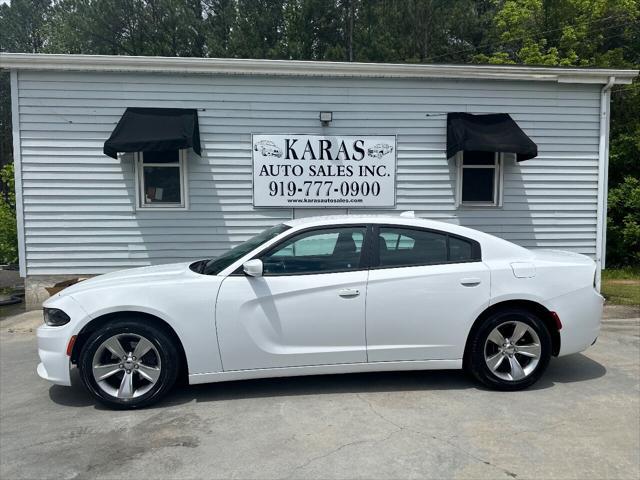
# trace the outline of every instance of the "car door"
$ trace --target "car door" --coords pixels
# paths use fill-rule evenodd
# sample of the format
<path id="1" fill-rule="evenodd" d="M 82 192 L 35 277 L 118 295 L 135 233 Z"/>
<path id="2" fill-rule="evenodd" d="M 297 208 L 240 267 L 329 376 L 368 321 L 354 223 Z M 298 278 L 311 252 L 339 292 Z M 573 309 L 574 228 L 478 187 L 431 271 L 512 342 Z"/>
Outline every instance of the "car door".
<path id="1" fill-rule="evenodd" d="M 399 226 L 381 226 L 375 228 L 373 233 L 376 243 L 367 288 L 366 320 L 368 357 L 369 362 L 388 361 L 449 359 L 462 359 L 467 330 L 475 319 L 489 304 L 490 282 L 489 270 L 480 259 L 479 245 L 474 241 L 442 232 Z"/>
<path id="2" fill-rule="evenodd" d="M 258 257 L 263 261 L 263 276 L 251 277 L 239 272 L 228 277 L 223 281 L 217 298 L 216 319 L 222 363 L 224 371 L 366 362 L 365 319 L 366 282 L 368 273 L 364 251 L 366 226 L 345 225 L 319 228 L 297 232 Z"/>

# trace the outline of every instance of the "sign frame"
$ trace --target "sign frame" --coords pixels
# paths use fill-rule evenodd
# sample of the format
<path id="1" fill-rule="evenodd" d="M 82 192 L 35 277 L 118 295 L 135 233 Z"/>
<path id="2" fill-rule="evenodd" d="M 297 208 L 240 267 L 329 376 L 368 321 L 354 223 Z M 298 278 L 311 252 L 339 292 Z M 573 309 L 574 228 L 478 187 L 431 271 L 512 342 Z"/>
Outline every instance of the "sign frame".
<path id="1" fill-rule="evenodd" d="M 393 210 L 397 210 L 397 194 L 398 154 L 397 150 L 398 144 L 398 133 L 371 133 L 356 135 L 358 134 L 343 133 L 330 135 L 319 133 L 276 133 L 272 132 L 260 133 L 250 133 L 251 177 L 251 185 L 252 207 L 255 209 L 289 209 L 293 210 L 298 208 L 333 209 L 348 209 Z M 393 205 L 377 206 L 358 205 L 356 202 L 352 205 L 318 205 L 310 204 L 306 205 L 302 203 L 298 205 L 285 206 L 279 205 L 270 206 L 266 205 L 256 205 L 255 192 L 255 174 L 254 139 L 255 136 L 300 136 L 323 137 L 394 137 L 394 168 L 393 173 L 394 177 L 393 186 Z"/>

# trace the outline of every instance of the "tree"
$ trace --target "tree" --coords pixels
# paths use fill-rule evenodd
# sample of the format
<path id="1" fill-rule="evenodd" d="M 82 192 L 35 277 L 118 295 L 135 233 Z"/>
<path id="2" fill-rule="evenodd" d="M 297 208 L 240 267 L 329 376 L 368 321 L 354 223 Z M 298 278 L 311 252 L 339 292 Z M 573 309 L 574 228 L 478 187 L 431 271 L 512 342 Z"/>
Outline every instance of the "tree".
<path id="1" fill-rule="evenodd" d="M 607 264 L 613 266 L 640 265 L 640 181 L 637 177 L 627 176 L 619 185 L 610 190 L 608 206 L 607 257 Z"/>
<path id="2" fill-rule="evenodd" d="M 283 42 L 285 29 L 284 16 L 286 0 L 236 0 L 237 4 L 236 11 L 236 21 L 231 34 L 230 43 L 232 55 L 241 58 L 258 58 L 273 59 L 284 58 Z"/>
<path id="3" fill-rule="evenodd" d="M 625 56 L 625 49 L 638 39 L 640 8 L 636 0 L 506 0 L 494 16 L 493 23 L 494 27 L 489 35 L 489 41 L 475 59 L 495 63 L 512 63 L 557 66 L 628 66 Z M 634 49 L 639 49 L 636 42 Z"/>
<path id="4" fill-rule="evenodd" d="M 50 41 L 45 49 L 48 53 L 112 54 L 174 56 L 204 56 L 206 36 L 203 30 L 203 9 L 200 0 L 60 0 L 53 6 L 50 24 L 56 26 L 50 30 Z"/>
<path id="5" fill-rule="evenodd" d="M 47 30 L 51 4 L 51 0 L 14 0 L 9 4 L 0 4 L 0 51 L 13 52 L 24 52 L 37 53 L 42 51 L 47 38 Z"/>
<path id="6" fill-rule="evenodd" d="M 348 59 L 346 34 L 345 30 L 349 22 L 345 17 L 345 11 L 350 8 L 355 8 L 355 0 L 351 0 L 351 6 L 347 5 L 343 6 L 338 2 L 331 0 L 306 0 L 302 1 L 290 1 L 286 2 L 284 14 L 285 26 L 284 47 L 283 52 L 285 58 L 308 60 L 324 60 L 343 61 Z"/>
<path id="7" fill-rule="evenodd" d="M 14 264 L 18 262 L 18 251 L 15 194 L 15 189 L 13 164 L 6 164 L 0 170 L 0 183 L 3 187 L 0 197 L 0 263 L 5 264 Z"/>
<path id="8" fill-rule="evenodd" d="M 234 55 L 231 49 L 231 35 L 237 19 L 236 4 L 234 0 L 203 0 L 203 30 L 205 38 L 205 46 L 207 55 L 211 57 L 229 57 Z"/>

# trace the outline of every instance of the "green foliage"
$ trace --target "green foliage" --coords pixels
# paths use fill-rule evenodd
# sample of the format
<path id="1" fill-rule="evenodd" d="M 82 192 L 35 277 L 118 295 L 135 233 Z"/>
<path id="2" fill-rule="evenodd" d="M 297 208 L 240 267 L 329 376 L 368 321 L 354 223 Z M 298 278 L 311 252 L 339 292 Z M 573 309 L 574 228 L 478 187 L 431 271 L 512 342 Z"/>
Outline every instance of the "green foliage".
<path id="1" fill-rule="evenodd" d="M 608 199 L 607 264 L 613 266 L 640 265 L 640 179 L 628 175 L 620 185 L 610 190 Z"/>
<path id="2" fill-rule="evenodd" d="M 636 0 L 504 0 L 496 3 L 501 5 L 494 18 L 493 27 L 489 35 L 491 39 L 491 49 L 476 56 L 477 60 L 498 62 L 511 61 L 516 63 L 555 66 L 629 66 L 624 51 L 629 48 L 628 58 L 637 57 L 640 28 L 640 6 Z"/>
<path id="3" fill-rule="evenodd" d="M 203 33 L 203 6 L 201 0 L 58 0 L 51 10 L 49 17 L 49 40 L 43 50 L 48 53 L 112 54 L 173 56 L 204 56 L 205 37 Z"/>
<path id="4" fill-rule="evenodd" d="M 5 264 L 15 264 L 18 260 L 17 228 L 15 212 L 15 188 L 13 164 L 6 164 L 0 171 L 0 181 L 3 187 L 3 193 L 0 197 L 0 263 Z"/>
<path id="5" fill-rule="evenodd" d="M 47 39 L 49 26 L 47 22 L 52 2 L 48 0 L 12 0 L 10 4 L 0 4 L 0 51 L 21 52 L 39 53 Z"/>
<path id="6" fill-rule="evenodd" d="M 611 120 L 610 161 L 609 176 L 609 183 L 610 187 L 616 186 L 623 181 L 626 176 L 632 176 L 640 179 L 640 83 L 637 79 L 634 85 L 615 87 L 612 93 L 612 104 L 613 114 Z"/>
<path id="7" fill-rule="evenodd" d="M 12 162 L 12 130 L 11 107 L 10 84 L 10 77 L 9 72 L 4 71 L 0 71 L 0 168 L 6 164 Z"/>

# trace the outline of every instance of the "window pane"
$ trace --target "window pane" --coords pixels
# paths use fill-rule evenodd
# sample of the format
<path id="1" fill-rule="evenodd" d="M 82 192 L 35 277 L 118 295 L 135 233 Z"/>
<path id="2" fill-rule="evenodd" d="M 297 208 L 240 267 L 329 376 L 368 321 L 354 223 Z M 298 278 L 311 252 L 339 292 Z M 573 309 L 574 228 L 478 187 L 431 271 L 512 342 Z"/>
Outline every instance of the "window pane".
<path id="1" fill-rule="evenodd" d="M 285 242 L 276 249 L 263 257 L 264 269 L 265 274 L 277 275 L 315 273 L 325 273 L 335 271 L 343 271 L 359 268 L 362 246 L 366 229 L 359 227 L 353 228 L 336 228 L 303 233 Z"/>
<path id="2" fill-rule="evenodd" d="M 472 260 L 472 247 L 471 242 L 454 237 L 449 237 L 449 260 L 455 262 L 463 262 Z"/>
<path id="3" fill-rule="evenodd" d="M 380 255 L 380 266 L 386 267 L 397 266 L 428 265 L 447 262 L 447 238 L 445 234 L 425 231 L 386 227 L 382 227 L 380 231 L 379 251 Z M 398 240 L 394 243 L 387 241 L 394 237 Z"/>
<path id="4" fill-rule="evenodd" d="M 356 245 L 356 252 L 360 252 L 362 248 L 364 240 L 364 231 L 357 231 L 353 232 L 352 237 Z"/>
<path id="5" fill-rule="evenodd" d="M 463 169 L 462 188 L 462 202 L 494 202 L 494 176 L 497 170 L 493 168 L 474 168 L 472 169 Z"/>
<path id="6" fill-rule="evenodd" d="M 279 224 L 266 230 L 233 248 L 215 259 L 209 260 L 201 272 L 207 275 L 216 275 L 236 261 L 258 247 L 284 232 L 292 227 L 283 224 Z"/>
<path id="7" fill-rule="evenodd" d="M 400 234 L 386 231 L 384 232 L 380 233 L 380 239 L 385 242 L 386 250 L 390 250 L 409 249 L 413 248 L 414 243 L 414 239 L 405 236 Z"/>
<path id="8" fill-rule="evenodd" d="M 151 151 L 142 153 L 144 163 L 177 163 L 179 160 L 179 150 L 171 150 L 169 151 Z"/>
<path id="9" fill-rule="evenodd" d="M 400 235 L 396 233 L 388 232 L 384 232 L 379 235 L 380 239 L 380 243 L 385 242 L 380 248 L 384 248 L 388 250 L 393 250 L 397 249 L 397 245 Z"/>
<path id="10" fill-rule="evenodd" d="M 181 185 L 180 176 L 180 167 L 144 167 L 144 176 L 143 180 L 144 190 L 144 203 L 181 203 L 181 198 L 180 189 Z"/>
<path id="11" fill-rule="evenodd" d="M 463 165 L 495 165 L 495 152 L 469 151 L 464 151 L 463 156 Z"/>

